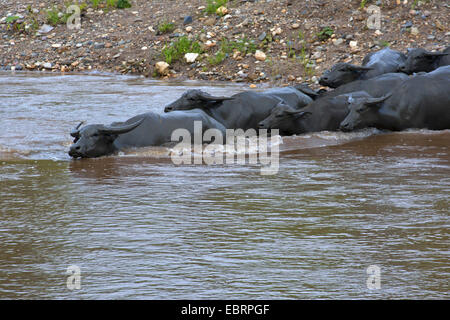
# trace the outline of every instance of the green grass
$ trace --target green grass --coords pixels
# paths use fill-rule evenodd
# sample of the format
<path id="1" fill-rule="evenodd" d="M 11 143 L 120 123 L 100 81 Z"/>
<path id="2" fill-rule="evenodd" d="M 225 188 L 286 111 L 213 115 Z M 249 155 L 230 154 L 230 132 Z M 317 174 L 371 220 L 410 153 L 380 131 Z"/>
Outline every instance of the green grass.
<path id="1" fill-rule="evenodd" d="M 90 0 L 91 3 L 93 8 L 96 9 L 98 9 L 100 2 L 100 0 Z"/>
<path id="2" fill-rule="evenodd" d="M 215 14 L 218 8 L 227 4 L 228 0 L 207 0 L 207 3 L 205 11 L 208 14 Z"/>
<path id="3" fill-rule="evenodd" d="M 47 12 L 47 23 L 53 26 L 55 26 L 62 23 L 62 22 L 59 16 L 59 10 L 55 5 L 52 9 L 48 9 Z"/>
<path id="4" fill-rule="evenodd" d="M 307 53 L 305 45 L 302 45 L 302 48 L 301 48 L 299 57 L 298 57 L 304 69 L 305 75 L 310 76 L 314 75 L 314 71 L 312 67 L 310 67 L 310 62 L 309 58 L 307 58 L 308 53 Z M 304 43 L 305 42 L 305 38 L 302 32 L 300 31 L 298 35 L 299 40 Z"/>
<path id="5" fill-rule="evenodd" d="M 13 23 L 20 18 L 18 17 L 20 16 L 8 16 L 6 19 L 6 23 Z"/>
<path id="6" fill-rule="evenodd" d="M 171 23 L 166 22 L 162 22 L 158 27 L 158 29 L 162 34 L 172 32 L 175 28 L 175 24 L 170 22 Z"/>
<path id="7" fill-rule="evenodd" d="M 98 9 L 100 5 L 100 3 L 105 3 L 108 8 L 114 8 L 123 9 L 132 7 L 132 6 L 129 0 L 90 0 L 91 4 L 94 9 Z"/>
<path id="8" fill-rule="evenodd" d="M 257 48 L 256 43 L 255 45 L 254 41 L 248 39 L 248 38 L 244 37 L 244 38 L 237 40 L 231 40 L 223 39 L 220 43 L 220 50 L 224 52 L 225 53 L 231 53 L 236 50 L 240 52 L 244 55 L 248 53 L 255 53 Z"/>
<path id="9" fill-rule="evenodd" d="M 117 0 L 116 7 L 120 9 L 123 9 L 132 7 L 131 3 L 127 0 Z"/>
<path id="10" fill-rule="evenodd" d="M 329 27 L 325 27 L 318 33 L 317 34 L 318 39 L 322 41 L 324 41 L 328 39 L 334 34 L 334 30 L 333 29 Z"/>
<path id="11" fill-rule="evenodd" d="M 213 56 L 212 57 L 208 57 L 208 61 L 210 64 L 210 65 L 214 66 L 218 65 L 223 62 L 226 58 L 228 54 L 220 50 Z"/>
<path id="12" fill-rule="evenodd" d="M 175 61 L 179 60 L 187 53 L 199 53 L 199 54 L 203 52 L 202 48 L 199 42 L 195 40 L 190 40 L 185 36 L 184 36 L 177 39 L 176 41 L 172 42 L 168 45 L 164 46 L 162 51 L 162 55 L 165 61 L 170 64 Z"/>

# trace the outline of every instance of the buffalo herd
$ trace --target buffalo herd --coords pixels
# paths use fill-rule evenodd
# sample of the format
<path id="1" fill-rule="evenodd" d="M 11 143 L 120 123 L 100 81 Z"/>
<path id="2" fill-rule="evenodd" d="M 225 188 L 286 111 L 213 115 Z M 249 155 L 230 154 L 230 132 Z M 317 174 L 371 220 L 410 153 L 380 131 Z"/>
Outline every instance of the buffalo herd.
<path id="1" fill-rule="evenodd" d="M 322 131 L 349 131 L 370 127 L 396 131 L 411 128 L 422 128 L 434 130 L 450 129 L 450 46 L 442 52 L 432 52 L 422 49 L 410 49 L 406 54 L 387 48 L 368 54 L 360 65 L 345 63 L 338 63 L 329 70 L 325 71 L 319 81 L 321 85 L 332 89 L 315 91 L 305 84 L 288 87 L 270 89 L 263 92 L 246 91 L 229 96 L 215 96 L 200 90 L 188 90 L 180 98 L 166 106 L 163 114 L 151 112 L 135 116 L 124 122 L 118 122 L 108 125 L 92 124 L 81 127 L 81 123 L 70 133 L 75 140 L 69 151 L 69 155 L 74 158 L 88 158 L 111 154 L 121 150 L 135 147 L 158 146 L 171 142 L 172 132 L 177 129 L 186 129 L 193 134 L 195 121 L 201 121 L 203 130 L 216 129 L 225 134 L 226 129 L 258 130 L 263 129 L 272 130 L 277 129 L 281 135 L 290 135 Z"/>

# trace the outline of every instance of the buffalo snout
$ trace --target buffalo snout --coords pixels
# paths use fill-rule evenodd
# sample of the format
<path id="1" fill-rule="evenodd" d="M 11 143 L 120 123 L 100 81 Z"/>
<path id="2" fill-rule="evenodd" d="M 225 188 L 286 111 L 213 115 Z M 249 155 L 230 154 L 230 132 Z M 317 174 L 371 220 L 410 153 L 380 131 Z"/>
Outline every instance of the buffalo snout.
<path id="1" fill-rule="evenodd" d="M 81 157 L 81 147 L 79 145 L 75 144 L 73 144 L 70 148 L 68 152 L 69 156 L 74 157 L 72 158 L 77 158 Z"/>
<path id="2" fill-rule="evenodd" d="M 352 125 L 349 123 L 341 123 L 340 128 L 341 131 L 348 132 L 353 130 L 354 129 L 353 125 Z"/>
<path id="3" fill-rule="evenodd" d="M 319 84 L 326 86 L 324 85 L 328 84 L 329 78 L 325 76 L 322 76 L 319 80 Z"/>
<path id="4" fill-rule="evenodd" d="M 261 129 L 268 129 L 268 126 L 263 122 L 259 122 L 258 124 L 258 128 Z"/>
<path id="5" fill-rule="evenodd" d="M 401 64 L 398 68 L 397 71 L 400 72 L 406 72 L 406 66 L 405 64 Z"/>

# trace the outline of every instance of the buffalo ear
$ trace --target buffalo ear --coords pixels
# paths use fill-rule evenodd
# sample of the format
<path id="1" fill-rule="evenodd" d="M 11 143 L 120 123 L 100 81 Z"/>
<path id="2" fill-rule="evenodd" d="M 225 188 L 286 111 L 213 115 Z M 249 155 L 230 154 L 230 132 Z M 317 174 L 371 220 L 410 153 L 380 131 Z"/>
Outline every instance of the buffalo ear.
<path id="1" fill-rule="evenodd" d="M 81 121 L 70 133 L 71 136 L 75 138 L 79 138 L 80 133 L 79 129 L 84 122 L 85 121 Z"/>
<path id="2" fill-rule="evenodd" d="M 197 97 L 202 100 L 205 101 L 214 101 L 218 102 L 228 100 L 234 99 L 230 97 L 218 96 L 213 96 L 208 93 L 201 91 L 197 93 Z"/>
<path id="3" fill-rule="evenodd" d="M 389 93 L 384 96 L 377 98 L 370 98 L 365 101 L 364 104 L 370 107 L 380 107 L 380 103 L 384 102 L 386 100 L 393 95 L 391 94 L 393 93 Z"/>

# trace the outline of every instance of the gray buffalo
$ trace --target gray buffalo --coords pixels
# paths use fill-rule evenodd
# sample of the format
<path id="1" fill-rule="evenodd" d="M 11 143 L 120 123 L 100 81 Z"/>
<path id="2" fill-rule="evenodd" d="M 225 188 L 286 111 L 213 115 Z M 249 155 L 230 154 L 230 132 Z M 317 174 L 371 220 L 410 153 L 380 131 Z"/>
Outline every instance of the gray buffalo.
<path id="1" fill-rule="evenodd" d="M 418 75 L 407 80 L 395 87 L 392 92 L 382 97 L 357 100 L 349 106 L 350 111 L 348 115 L 342 122 L 340 127 L 344 131 L 350 131 L 356 129 L 367 127 L 376 127 L 380 129 L 397 130 L 403 130 L 409 128 L 425 128 L 435 130 L 450 129 L 450 66 L 446 66 L 429 73 Z"/>
<path id="2" fill-rule="evenodd" d="M 390 91 L 391 89 L 409 78 L 406 74 L 402 73 L 388 73 L 366 80 L 357 80 L 350 83 L 345 84 L 334 90 L 324 93 L 317 101 L 325 97 L 330 97 L 353 92 L 361 91 L 365 91 L 374 97 L 379 97 L 384 95 Z"/>
<path id="3" fill-rule="evenodd" d="M 360 66 L 347 63 L 339 63 L 335 65 L 329 70 L 325 71 L 319 81 L 320 85 L 336 88 L 347 83 L 357 80 L 363 80 L 370 79 L 377 76 L 388 73 L 394 73 L 398 71 L 399 67 L 405 63 L 406 57 L 403 53 L 389 48 L 384 48 L 382 50 L 368 54 L 363 60 L 362 65 Z"/>
<path id="4" fill-rule="evenodd" d="M 179 111 L 168 114 L 158 114 L 150 112 L 133 117 L 126 121 L 121 123 L 117 122 L 107 126 L 99 124 L 87 125 L 81 128 L 81 123 L 71 132 L 71 136 L 75 138 L 74 142 L 69 151 L 69 155 L 74 158 L 90 158 L 113 154 L 119 151 L 131 148 L 151 146 L 158 146 L 173 142 L 171 140 L 172 132 L 177 129 L 187 129 L 193 139 L 194 133 L 194 121 L 201 121 L 202 125 L 202 131 L 209 129 L 218 129 L 225 136 L 225 127 L 201 110 L 197 109 L 189 111 Z"/>
<path id="5" fill-rule="evenodd" d="M 340 123 L 344 120 L 348 113 L 348 107 L 349 103 L 359 99 L 371 97 L 367 92 L 361 91 L 335 96 L 325 97 L 315 101 L 306 107 L 299 110 L 293 109 L 283 102 L 280 102 L 272 111 L 269 117 L 259 123 L 259 129 L 279 129 L 280 135 L 289 135 L 328 130 L 329 131 L 335 131 L 339 129 Z"/>
<path id="6" fill-rule="evenodd" d="M 406 62 L 399 67 L 399 71 L 409 74 L 420 72 L 430 72 L 442 66 L 450 65 L 450 47 L 448 47 L 442 52 L 432 52 L 421 48 L 413 49 L 409 50 Z"/>
<path id="7" fill-rule="evenodd" d="M 205 111 L 207 114 L 221 123 L 228 129 L 258 129 L 258 123 L 269 115 L 271 110 L 280 102 L 283 101 L 293 108 L 297 109 L 305 106 L 314 101 L 310 96 L 293 87 L 271 89 L 265 92 L 247 91 L 235 94 L 230 97 L 217 96 L 213 96 L 201 90 L 188 90 L 177 100 L 165 107 L 165 112 L 170 112 L 178 110 L 190 110 L 194 108 L 199 108 Z"/>
<path id="8" fill-rule="evenodd" d="M 366 80 L 359 80 L 343 85 L 336 89 L 323 94 L 306 107 L 298 110 L 296 110 L 286 104 L 280 103 L 271 111 L 270 115 L 258 124 L 259 128 L 274 129 L 279 129 L 281 135 L 287 135 L 328 130 L 330 131 L 339 129 L 340 122 L 345 119 L 348 113 L 348 99 L 354 99 L 370 95 L 372 97 L 379 97 L 384 95 L 392 90 L 392 88 L 409 78 L 406 74 L 398 73 L 388 73 Z"/>

